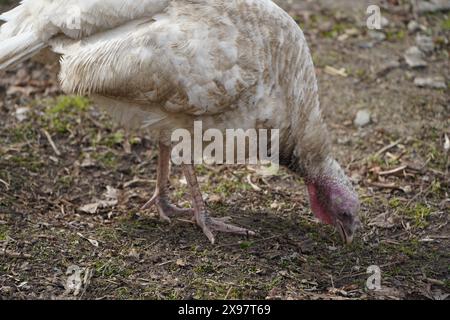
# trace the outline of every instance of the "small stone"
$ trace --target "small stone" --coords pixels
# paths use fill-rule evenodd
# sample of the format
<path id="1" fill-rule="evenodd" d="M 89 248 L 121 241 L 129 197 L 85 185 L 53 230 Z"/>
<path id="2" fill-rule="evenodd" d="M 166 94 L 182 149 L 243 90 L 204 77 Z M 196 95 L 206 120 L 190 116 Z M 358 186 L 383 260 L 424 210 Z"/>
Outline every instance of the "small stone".
<path id="1" fill-rule="evenodd" d="M 134 248 L 131 248 L 129 252 L 128 253 L 128 257 L 132 258 L 136 260 L 139 260 L 140 256 L 139 252 Z"/>
<path id="2" fill-rule="evenodd" d="M 419 87 L 429 88 L 434 89 L 443 89 L 447 88 L 446 82 L 444 78 L 440 76 L 435 76 L 437 77 L 418 77 L 414 80 L 414 84 Z"/>
<path id="3" fill-rule="evenodd" d="M 270 206 L 271 209 L 278 209 L 280 208 L 280 204 L 275 200 Z"/>
<path id="4" fill-rule="evenodd" d="M 19 107 L 21 108 L 17 108 L 15 112 L 16 119 L 20 122 L 27 120 L 29 112 L 30 112 L 30 108 L 26 107 Z"/>
<path id="5" fill-rule="evenodd" d="M 354 125 L 358 127 L 363 127 L 367 125 L 371 122 L 371 113 L 367 110 L 359 110 L 354 121 Z"/>
<path id="6" fill-rule="evenodd" d="M 354 37 L 359 35 L 360 31 L 356 28 L 351 28 L 346 30 L 345 29 L 345 34 L 347 34 L 349 36 Z"/>
<path id="7" fill-rule="evenodd" d="M 390 23 L 388 19 L 386 17 L 382 16 L 381 19 L 381 27 L 383 28 L 388 27 Z"/>
<path id="8" fill-rule="evenodd" d="M 386 39 L 386 35 L 382 32 L 378 31 L 372 31 L 372 30 L 368 32 L 368 35 L 373 39 L 380 42 L 385 40 Z"/>
<path id="9" fill-rule="evenodd" d="M 377 76 L 380 77 L 382 77 L 386 75 L 395 69 L 399 68 L 401 65 L 399 61 L 397 60 L 391 60 L 381 66 L 380 70 L 377 72 Z"/>
<path id="10" fill-rule="evenodd" d="M 418 13 L 432 13 L 442 11 L 446 11 L 450 10 L 450 1 L 446 0 L 438 0 L 424 1 L 422 0 L 417 2 L 416 11 Z"/>
<path id="11" fill-rule="evenodd" d="M 181 267 L 185 267 L 187 263 L 186 262 L 185 260 L 181 259 L 177 259 L 176 264 L 176 265 Z"/>
<path id="12" fill-rule="evenodd" d="M 361 49 L 370 49 L 374 47 L 375 44 L 372 40 L 371 42 L 367 42 L 361 43 L 358 45 Z"/>
<path id="13" fill-rule="evenodd" d="M 211 194 L 213 195 L 209 195 L 208 200 L 209 203 L 219 203 L 223 202 L 223 200 L 221 196 L 217 194 Z"/>
<path id="14" fill-rule="evenodd" d="M 409 32 L 412 33 L 416 32 L 422 29 L 421 28 L 421 27 L 419 23 L 413 20 L 412 20 L 409 22 L 407 27 Z"/>
<path id="15" fill-rule="evenodd" d="M 435 49 L 435 47 L 434 42 L 432 38 L 428 36 L 418 34 L 416 37 L 416 43 L 418 48 L 422 51 L 426 53 L 430 53 L 434 51 Z"/>
<path id="16" fill-rule="evenodd" d="M 404 57 L 408 65 L 413 68 L 418 68 L 425 67 L 429 64 L 424 60 L 424 54 L 418 47 L 414 46 L 408 49 L 405 53 Z"/>

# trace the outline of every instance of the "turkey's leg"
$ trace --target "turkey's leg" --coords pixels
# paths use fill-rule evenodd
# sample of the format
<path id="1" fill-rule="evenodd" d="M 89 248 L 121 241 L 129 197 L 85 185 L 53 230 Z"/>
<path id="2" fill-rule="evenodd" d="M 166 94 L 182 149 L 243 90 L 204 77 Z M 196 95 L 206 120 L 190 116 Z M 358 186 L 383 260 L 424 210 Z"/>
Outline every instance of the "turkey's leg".
<path id="1" fill-rule="evenodd" d="M 201 227 L 203 231 L 213 245 L 216 240 L 212 232 L 213 231 L 232 233 L 244 235 L 256 235 L 253 231 L 225 223 L 227 219 L 213 218 L 209 216 L 207 208 L 199 187 L 194 167 L 193 165 L 183 165 L 183 169 L 188 185 L 190 188 L 193 200 L 194 216 L 197 225 Z"/>
<path id="2" fill-rule="evenodd" d="M 153 196 L 142 208 L 142 210 L 147 209 L 154 205 L 155 205 L 162 220 L 169 222 L 171 221 L 170 217 L 183 214 L 187 215 L 188 214 L 192 215 L 194 213 L 192 209 L 179 208 L 169 203 L 168 196 L 169 183 L 170 163 L 170 155 L 171 147 L 159 142 L 159 153 L 157 173 L 157 177 L 156 188 Z"/>

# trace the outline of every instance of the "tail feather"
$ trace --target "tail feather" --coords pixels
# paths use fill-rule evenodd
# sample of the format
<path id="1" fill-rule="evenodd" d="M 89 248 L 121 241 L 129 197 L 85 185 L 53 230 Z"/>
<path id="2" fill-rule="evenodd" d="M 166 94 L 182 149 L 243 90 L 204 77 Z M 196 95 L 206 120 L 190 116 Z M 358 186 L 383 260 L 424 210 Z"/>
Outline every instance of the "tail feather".
<path id="1" fill-rule="evenodd" d="M 34 32 L 25 32 L 12 37 L 1 41 L 0 52 L 0 72 L 7 69 L 31 57 L 36 54 L 41 50 L 47 46 Z"/>
<path id="2" fill-rule="evenodd" d="M 31 3 L 29 0 L 23 0 L 19 6 L 7 12 L 0 14 L 0 20 L 7 22 L 0 26 L 0 71 L 5 70 L 33 56 L 46 46 L 46 45 L 38 35 L 34 29 L 35 24 L 34 21 L 35 17 L 31 13 L 30 7 Z"/>

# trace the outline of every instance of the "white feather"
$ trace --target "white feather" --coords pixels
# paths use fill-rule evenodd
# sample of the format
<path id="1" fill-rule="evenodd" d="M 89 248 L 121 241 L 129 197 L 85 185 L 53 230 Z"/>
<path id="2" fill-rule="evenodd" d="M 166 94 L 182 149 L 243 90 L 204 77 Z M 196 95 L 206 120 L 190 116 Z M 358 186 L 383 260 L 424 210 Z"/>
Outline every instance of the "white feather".
<path id="1" fill-rule="evenodd" d="M 60 80 L 64 92 L 90 95 L 120 121 L 138 128 L 144 127 L 156 132 L 166 132 L 179 127 L 190 128 L 194 120 L 203 120 L 205 128 L 280 128 L 282 142 L 289 153 L 302 156 L 303 165 L 321 169 L 321 163 L 325 163 L 329 153 L 327 132 L 320 113 L 317 84 L 312 59 L 302 31 L 289 15 L 269 0 L 24 0 L 20 6 L 0 16 L 6 23 L 0 27 L 0 70 L 28 57 L 47 45 L 62 55 Z"/>

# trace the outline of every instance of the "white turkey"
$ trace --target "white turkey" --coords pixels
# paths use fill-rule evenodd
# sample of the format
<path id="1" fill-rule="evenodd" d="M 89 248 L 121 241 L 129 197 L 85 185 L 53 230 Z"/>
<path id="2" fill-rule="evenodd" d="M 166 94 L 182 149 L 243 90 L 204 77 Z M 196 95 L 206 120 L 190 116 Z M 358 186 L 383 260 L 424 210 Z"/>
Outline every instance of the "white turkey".
<path id="1" fill-rule="evenodd" d="M 129 126 L 150 131 L 159 142 L 159 157 L 156 190 L 153 197 L 144 207 L 156 206 L 161 218 L 167 221 L 179 214 L 190 214 L 211 242 L 215 241 L 215 232 L 226 232 L 247 235 L 254 233 L 210 216 L 202 196 L 192 164 L 181 164 L 192 195 L 192 209 L 181 209 L 168 202 L 168 190 L 172 131 L 181 128 L 192 130 L 194 121 L 202 121 L 203 129 L 249 128 L 280 129 L 280 163 L 303 177 L 307 185 L 312 210 L 321 221 L 335 226 L 346 243 L 351 242 L 358 225 L 359 199 L 348 178 L 330 152 L 329 134 L 321 116 L 315 72 L 311 56 L 302 31 L 290 16 L 270 0 L 24 0 L 18 7 L 0 16 L 6 22 L 0 28 L 0 72 L 48 48 L 61 55 L 60 83 L 67 94 L 88 95 L 96 104 L 105 108 L 117 119 Z"/>

